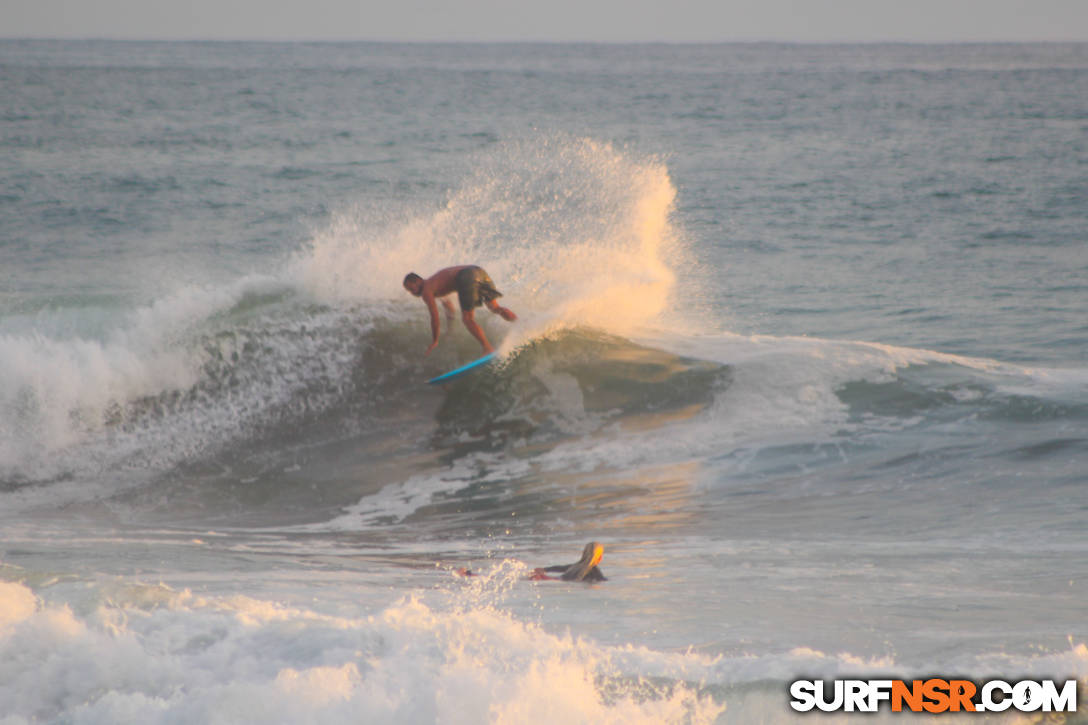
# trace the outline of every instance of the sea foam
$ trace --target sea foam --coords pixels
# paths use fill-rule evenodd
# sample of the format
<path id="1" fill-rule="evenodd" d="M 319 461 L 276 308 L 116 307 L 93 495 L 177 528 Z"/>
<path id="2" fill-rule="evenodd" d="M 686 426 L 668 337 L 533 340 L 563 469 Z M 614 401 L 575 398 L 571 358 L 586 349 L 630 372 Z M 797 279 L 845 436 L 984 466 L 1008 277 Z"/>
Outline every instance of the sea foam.
<path id="1" fill-rule="evenodd" d="M 205 598 L 186 591 L 164 591 L 160 597 L 110 598 L 85 615 L 76 615 L 67 605 L 38 602 L 25 586 L 11 583 L 0 586 L 0 601 L 20 603 L 0 630 L 0 703 L 7 724 L 59 719 L 75 723 L 139 723 L 194 722 L 221 723 L 371 722 L 456 723 L 503 722 L 711 722 L 725 708 L 686 685 L 655 686 L 625 674 L 616 660 L 631 654 L 565 635 L 554 635 L 493 608 L 436 607 L 408 597 L 370 614 L 334 615 L 242 596 Z M 671 656 L 674 664 L 682 667 L 684 656 Z"/>

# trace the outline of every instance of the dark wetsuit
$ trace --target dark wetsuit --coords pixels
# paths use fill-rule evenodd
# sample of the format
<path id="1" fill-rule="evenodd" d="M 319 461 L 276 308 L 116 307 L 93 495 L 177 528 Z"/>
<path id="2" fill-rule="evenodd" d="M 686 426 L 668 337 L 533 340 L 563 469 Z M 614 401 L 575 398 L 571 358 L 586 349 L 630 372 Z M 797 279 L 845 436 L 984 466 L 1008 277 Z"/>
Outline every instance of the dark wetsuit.
<path id="1" fill-rule="evenodd" d="M 456 275 L 454 280 L 461 310 L 466 311 L 476 308 L 502 296 L 485 270 L 477 266 L 467 266 Z"/>

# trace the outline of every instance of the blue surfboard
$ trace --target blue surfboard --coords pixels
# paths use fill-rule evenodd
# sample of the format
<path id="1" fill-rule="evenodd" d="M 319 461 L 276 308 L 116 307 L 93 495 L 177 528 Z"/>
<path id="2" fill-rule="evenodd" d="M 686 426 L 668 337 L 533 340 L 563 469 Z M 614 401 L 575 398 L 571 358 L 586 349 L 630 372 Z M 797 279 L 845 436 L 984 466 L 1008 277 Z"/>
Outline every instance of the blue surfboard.
<path id="1" fill-rule="evenodd" d="M 426 381 L 429 384 L 436 384 L 449 382 L 464 375 L 489 362 L 496 357 L 497 353 L 491 352 L 462 366 Z"/>

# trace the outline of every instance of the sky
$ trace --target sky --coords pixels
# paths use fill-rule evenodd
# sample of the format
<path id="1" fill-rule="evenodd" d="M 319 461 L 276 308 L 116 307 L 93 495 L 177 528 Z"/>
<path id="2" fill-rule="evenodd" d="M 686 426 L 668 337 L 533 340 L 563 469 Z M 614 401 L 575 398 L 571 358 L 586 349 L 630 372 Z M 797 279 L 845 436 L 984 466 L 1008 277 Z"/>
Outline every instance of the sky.
<path id="1" fill-rule="evenodd" d="M 811 42 L 867 42 L 1088 41 L 1088 0 L 534 0 L 184 0 L 0 0 L 0 37 L 114 38 L 127 39 L 249 39 L 294 40 L 670 42 L 772 41 Z"/>

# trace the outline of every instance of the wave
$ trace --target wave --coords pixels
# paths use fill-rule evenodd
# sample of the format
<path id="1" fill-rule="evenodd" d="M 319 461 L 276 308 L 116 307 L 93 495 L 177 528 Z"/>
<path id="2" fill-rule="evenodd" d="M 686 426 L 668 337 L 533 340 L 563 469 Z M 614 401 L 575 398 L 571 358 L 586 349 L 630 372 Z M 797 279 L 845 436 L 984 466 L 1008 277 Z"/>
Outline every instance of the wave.
<path id="1" fill-rule="evenodd" d="M 397 518 L 438 491 L 478 482 L 480 474 L 517 479 L 529 460 L 537 472 L 662 465 L 695 458 L 749 457 L 761 449 L 790 461 L 789 446 L 835 445 L 841 448 L 873 445 L 874 436 L 1052 421 L 1059 426 L 1088 419 L 1082 375 L 1076 370 L 1030 370 L 993 362 L 870 344 L 809 339 L 672 336 L 638 341 L 588 326 L 550 330 L 514 348 L 499 362 L 444 389 L 422 383 L 434 374 L 476 354 L 476 343 L 457 326 L 432 357 L 423 358 L 427 329 L 414 300 L 332 308 L 282 283 L 257 277 L 218 297 L 191 292 L 135 314 L 127 336 L 115 334 L 95 343 L 23 340 L 24 346 L 5 344 L 4 355 L 38 344 L 38 405 L 5 406 L 9 431 L 26 421 L 33 434 L 6 436 L 5 489 L 68 481 L 81 498 L 107 494 L 123 487 L 128 472 L 133 485 L 173 470 L 176 478 L 274 479 L 265 483 L 288 490 L 296 484 L 282 476 L 270 475 L 302 461 L 311 478 L 340 464 L 391 468 L 375 485 L 392 482 L 418 493 L 391 504 Z M 1085 446 L 1082 436 L 1022 442 L 1021 449 Z M 432 472 L 398 475 L 395 461 L 424 455 Z M 133 355 L 125 341 L 142 339 L 145 358 Z M 69 387 L 52 385 L 50 375 L 83 383 Z M 105 492 L 83 484 L 109 478 Z M 506 323 L 490 320 L 492 334 L 501 334 Z M 377 515 L 389 515 L 388 505 L 377 506 Z M 133 330 L 155 330 L 141 339 Z"/>
<path id="2" fill-rule="evenodd" d="M 412 389 L 426 368 L 417 353 L 425 347 L 426 318 L 399 286 L 405 271 L 414 268 L 427 273 L 446 265 L 472 261 L 486 265 L 522 318 L 514 329 L 489 330 L 506 352 L 560 328 L 588 324 L 616 333 L 650 321 L 664 309 L 673 283 L 669 257 L 678 254 L 680 236 L 669 218 L 675 193 L 664 165 L 588 140 L 552 138 L 506 145 L 484 159 L 438 210 L 399 211 L 395 216 L 358 208 L 342 211 L 301 250 L 271 274 L 249 276 L 221 286 L 188 285 L 145 305 L 128 308 L 60 298 L 31 315 L 21 313 L 0 319 L 0 478 L 11 486 L 127 467 L 153 471 L 249 440 L 275 438 L 275 430 L 309 423 L 324 413 L 332 423 L 366 428 L 396 401 L 416 406 L 421 394 L 401 394 L 397 385 Z M 428 361 L 445 365 L 453 359 L 447 354 Z"/>
<path id="3" fill-rule="evenodd" d="M 497 145 L 437 210 L 345 209 L 278 269 L 218 286 L 185 286 L 146 305 L 125 308 L 115 300 L 94 296 L 0 319 L 0 488 L 13 493 L 44 483 L 67 485 L 69 498 L 92 498 L 151 482 L 163 474 L 251 481 L 317 460 L 328 472 L 342 464 L 358 476 L 426 492 L 450 484 L 450 473 L 483 461 L 489 475 L 514 475 L 527 464 L 544 471 L 649 465 L 804 445 L 865 445 L 875 434 L 943 426 L 1088 418 L 1084 370 L 1043 370 L 876 344 L 699 331 L 701 319 L 671 303 L 680 271 L 685 298 L 699 298 L 699 279 L 671 213 L 675 191 L 663 163 L 588 140 L 552 138 Z M 475 356 L 479 348 L 456 322 L 432 357 L 422 357 L 429 335 L 426 312 L 399 287 L 404 272 L 467 262 L 486 265 L 520 320 L 512 326 L 482 311 L 479 316 L 504 360 L 442 391 L 420 382 Z M 403 459 L 427 469 L 418 476 Z"/>
<path id="4" fill-rule="evenodd" d="M 11 492 L 34 484 L 68 482 L 78 498 L 109 494 L 131 483 L 139 486 L 172 469 L 176 478 L 264 479 L 300 461 L 332 471 L 339 464 L 390 468 L 376 485 L 392 482 L 424 494 L 407 497 L 417 504 L 441 490 L 478 480 L 478 471 L 517 479 L 529 460 L 536 471 L 587 470 L 661 464 L 777 450 L 783 461 L 794 444 L 869 447 L 877 436 L 1047 422 L 1060 426 L 1088 419 L 1082 371 L 1033 369 L 881 345 L 800 338 L 671 335 L 667 339 L 629 338 L 588 326 L 553 328 L 511 349 L 502 361 L 443 389 L 423 385 L 423 380 L 477 353 L 476 343 L 457 325 L 432 357 L 422 357 L 428 333 L 414 299 L 333 307 L 275 279 L 251 278 L 218 295 L 192 290 L 131 314 L 127 326 L 94 342 L 7 337 L 0 348 L 9 366 L 24 375 L 5 377 L 5 414 L 3 487 Z M 1020 450 L 1083 449 L 1085 441 L 1073 431 L 1055 439 L 1021 441 Z M 437 470 L 416 477 L 397 472 L 396 460 L 422 456 Z M 295 482 L 276 475 L 267 485 L 291 489 Z M 488 320 L 491 334 L 500 335 L 507 323 Z M 84 484 L 88 479 L 107 482 L 103 491 Z M 14 355 L 23 361 L 23 369 L 9 363 Z"/>

